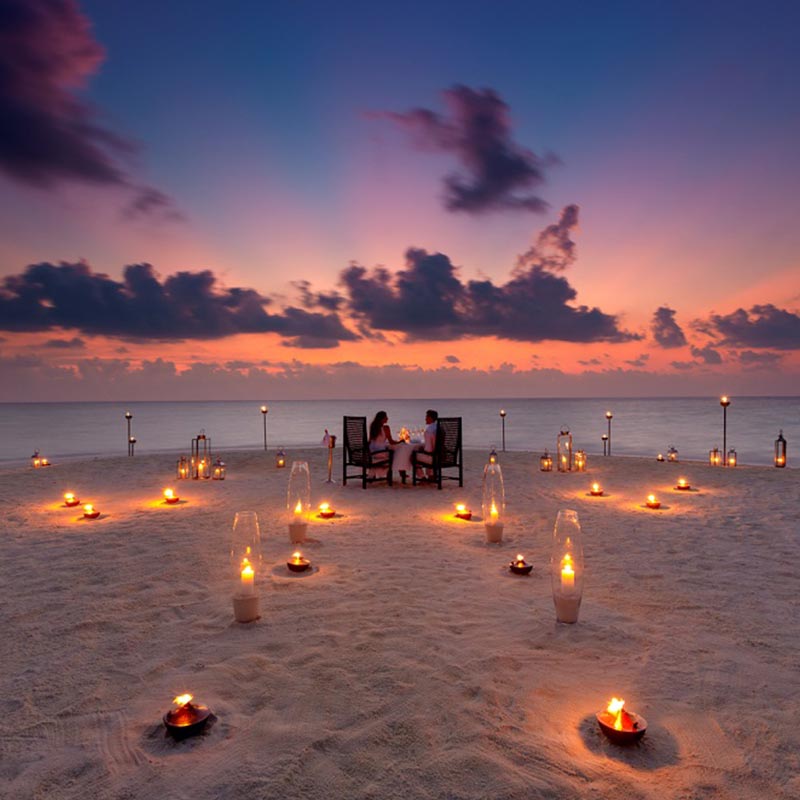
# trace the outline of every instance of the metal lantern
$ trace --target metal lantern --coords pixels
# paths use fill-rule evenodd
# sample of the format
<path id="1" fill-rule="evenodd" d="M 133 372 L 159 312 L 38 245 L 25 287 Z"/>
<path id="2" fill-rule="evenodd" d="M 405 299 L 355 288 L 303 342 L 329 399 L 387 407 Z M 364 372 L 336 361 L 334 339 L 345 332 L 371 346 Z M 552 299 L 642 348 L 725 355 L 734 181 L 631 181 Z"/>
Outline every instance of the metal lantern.
<path id="1" fill-rule="evenodd" d="M 581 528 L 577 512 L 573 510 L 560 510 L 558 514 L 554 529 L 551 553 L 551 584 L 557 621 L 565 623 L 577 623 L 582 598 L 584 578 L 584 567 Z"/>
<path id="2" fill-rule="evenodd" d="M 504 483 L 500 463 L 488 463 L 484 472 L 482 492 L 482 513 L 486 534 L 487 542 L 498 543 L 502 541 L 505 506 Z"/>
<path id="3" fill-rule="evenodd" d="M 545 449 L 544 454 L 539 458 L 540 464 L 540 470 L 546 472 L 552 471 L 553 460 L 547 449 Z"/>
<path id="4" fill-rule="evenodd" d="M 719 449 L 715 447 L 709 453 L 709 466 L 721 466 L 721 455 Z"/>
<path id="5" fill-rule="evenodd" d="M 36 449 L 31 457 L 31 461 L 32 467 L 37 469 L 41 467 L 41 462 L 42 460 L 39 453 L 39 449 Z"/>
<path id="6" fill-rule="evenodd" d="M 258 587 L 263 578 L 260 529 L 256 512 L 242 510 L 235 515 L 232 531 L 230 553 L 231 581 L 234 615 L 237 622 L 252 622 L 260 616 Z"/>
<path id="7" fill-rule="evenodd" d="M 176 465 L 176 477 L 179 479 L 188 479 L 190 476 L 190 463 L 186 456 L 180 456 Z"/>
<path id="8" fill-rule="evenodd" d="M 679 460 L 678 455 L 678 451 L 675 447 L 671 445 L 667 452 L 667 460 L 670 462 L 677 463 Z"/>
<path id="9" fill-rule="evenodd" d="M 776 468 L 785 468 L 787 463 L 787 442 L 783 435 L 782 429 L 780 429 L 778 437 L 775 442 L 775 449 L 774 464 Z"/>
<path id="10" fill-rule="evenodd" d="M 191 477 L 194 479 L 206 479 L 211 477 L 211 464 L 212 458 L 210 438 L 206 436 L 204 430 L 201 430 L 199 434 L 191 440 Z"/>
<path id="11" fill-rule="evenodd" d="M 308 463 L 304 461 L 295 461 L 292 466 L 287 491 L 287 519 L 289 531 L 289 537 L 292 544 L 305 542 L 311 504 L 310 475 Z"/>
<path id="12" fill-rule="evenodd" d="M 226 464 L 221 458 L 217 458 L 213 465 L 212 474 L 212 480 L 225 480 L 226 476 Z"/>
<path id="13" fill-rule="evenodd" d="M 563 426 L 557 438 L 557 468 L 559 472 L 571 471 L 572 467 L 572 436 L 566 426 Z"/>
<path id="14" fill-rule="evenodd" d="M 735 448 L 730 448 L 727 455 L 726 463 L 728 467 L 737 467 L 737 454 Z"/>
<path id="15" fill-rule="evenodd" d="M 282 447 L 278 449 L 276 454 L 275 463 L 276 468 L 285 468 L 286 464 L 286 453 Z"/>
<path id="16" fill-rule="evenodd" d="M 579 472 L 585 472 L 587 464 L 587 459 L 585 451 L 581 450 L 577 450 L 575 453 L 574 464 L 575 470 Z"/>
<path id="17" fill-rule="evenodd" d="M 497 452 L 495 448 L 496 447 L 492 447 L 490 451 L 489 458 L 488 460 L 490 464 L 494 464 L 497 463 L 498 459 Z"/>

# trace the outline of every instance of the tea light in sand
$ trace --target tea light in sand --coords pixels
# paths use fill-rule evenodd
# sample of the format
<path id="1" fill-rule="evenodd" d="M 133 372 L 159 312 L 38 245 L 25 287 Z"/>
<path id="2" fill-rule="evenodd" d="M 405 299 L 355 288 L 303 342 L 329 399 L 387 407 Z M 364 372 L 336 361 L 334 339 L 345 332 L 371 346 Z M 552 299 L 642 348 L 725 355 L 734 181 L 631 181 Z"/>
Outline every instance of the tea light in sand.
<path id="1" fill-rule="evenodd" d="M 603 496 L 603 490 L 600 484 L 596 482 L 591 484 L 590 493 L 591 496 Z"/>
<path id="2" fill-rule="evenodd" d="M 646 504 L 647 508 L 654 509 L 659 509 L 661 505 L 660 500 L 659 502 L 654 494 L 649 494 L 646 500 Z"/>
<path id="3" fill-rule="evenodd" d="M 303 572 L 309 569 L 312 563 L 308 559 L 304 558 L 300 551 L 295 551 L 287 565 L 288 569 L 293 572 Z"/>
<path id="4" fill-rule="evenodd" d="M 691 489 L 691 486 L 685 478 L 679 478 L 675 489 L 681 491 L 687 491 Z"/>
<path id="5" fill-rule="evenodd" d="M 455 517 L 459 519 L 466 520 L 471 520 L 472 514 L 471 510 L 467 508 L 466 504 L 460 503 L 455 505 Z"/>
<path id="6" fill-rule="evenodd" d="M 211 711 L 206 706 L 192 704 L 193 696 L 189 694 L 184 694 L 174 698 L 173 703 L 177 706 L 164 715 L 163 720 L 169 734 L 176 739 L 182 739 L 202 733 L 211 715 Z"/>
<path id="7" fill-rule="evenodd" d="M 616 744 L 632 744 L 642 738 L 646 731 L 647 723 L 644 718 L 632 712 L 626 711 L 624 707 L 624 699 L 613 697 L 604 711 L 597 712 L 596 718 L 602 731 L 610 741 Z"/>
<path id="8" fill-rule="evenodd" d="M 64 505 L 67 507 L 72 507 L 80 505 L 80 501 L 73 492 L 66 492 L 64 495 Z"/>
<path id="9" fill-rule="evenodd" d="M 657 456 L 657 461 L 660 462 L 664 462 L 665 460 L 665 459 L 662 453 L 659 453 Z"/>
<path id="10" fill-rule="evenodd" d="M 532 571 L 533 565 L 526 563 L 522 554 L 518 554 L 514 560 L 509 565 L 510 571 L 515 574 L 527 575 Z"/>
<path id="11" fill-rule="evenodd" d="M 41 467 L 46 467 L 50 465 L 50 463 L 48 459 L 46 458 L 42 458 L 41 461 Z"/>
<path id="12" fill-rule="evenodd" d="M 331 507 L 329 503 L 324 502 L 320 504 L 319 509 L 318 516 L 323 519 L 327 519 L 335 517 L 336 511 Z"/>
<path id="13" fill-rule="evenodd" d="M 180 499 L 178 495 L 177 496 L 172 488 L 168 488 L 163 491 L 165 502 L 168 504 L 174 504 L 178 503 Z"/>
<path id="14" fill-rule="evenodd" d="M 93 504 L 85 504 L 83 507 L 83 514 L 84 518 L 91 519 L 95 519 L 99 517 L 100 511 L 94 508 Z"/>

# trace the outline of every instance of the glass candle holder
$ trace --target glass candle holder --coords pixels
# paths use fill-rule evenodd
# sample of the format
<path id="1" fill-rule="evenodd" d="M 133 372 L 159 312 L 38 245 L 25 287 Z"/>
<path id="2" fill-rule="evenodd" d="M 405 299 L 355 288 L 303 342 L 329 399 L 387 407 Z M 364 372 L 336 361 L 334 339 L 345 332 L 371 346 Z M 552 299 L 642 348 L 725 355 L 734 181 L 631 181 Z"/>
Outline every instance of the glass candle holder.
<path id="1" fill-rule="evenodd" d="M 557 622 L 577 623 L 582 598 L 584 581 L 584 565 L 581 528 L 577 512 L 573 510 L 559 510 L 554 528 L 550 565 L 551 575 L 551 583 Z"/>
<path id="2" fill-rule="evenodd" d="M 498 543 L 502 541 L 505 507 L 504 482 L 501 468 L 499 463 L 489 463 L 484 472 L 482 494 L 482 510 L 487 542 Z"/>
<path id="3" fill-rule="evenodd" d="M 292 544 L 305 543 L 309 516 L 311 509 L 310 475 L 308 463 L 304 461 L 294 461 L 292 466 L 287 489 L 287 502 L 286 506 L 289 535 L 289 539 Z"/>
<path id="4" fill-rule="evenodd" d="M 252 511 L 241 511 L 235 514 L 232 530 L 230 552 L 230 566 L 233 606 L 235 619 L 239 622 L 252 622 L 260 616 L 259 589 L 263 576 L 260 530 L 257 513 Z"/>
<path id="5" fill-rule="evenodd" d="M 557 468 L 559 472 L 572 471 L 572 436 L 566 426 L 563 425 L 557 438 Z"/>

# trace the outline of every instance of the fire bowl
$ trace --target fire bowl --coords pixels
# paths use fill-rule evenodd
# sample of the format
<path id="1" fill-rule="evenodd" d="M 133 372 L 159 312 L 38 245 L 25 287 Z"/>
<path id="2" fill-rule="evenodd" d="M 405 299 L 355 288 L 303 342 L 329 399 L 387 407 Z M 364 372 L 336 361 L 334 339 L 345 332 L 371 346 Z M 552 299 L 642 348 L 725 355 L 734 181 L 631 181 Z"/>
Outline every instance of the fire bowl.
<path id="1" fill-rule="evenodd" d="M 205 728 L 211 716 L 211 710 L 207 707 L 190 704 L 167 712 L 163 718 L 167 733 L 175 739 L 180 740 L 201 734 Z"/>
<path id="2" fill-rule="evenodd" d="M 526 575 L 530 574 L 533 568 L 533 564 L 526 564 L 522 566 L 517 565 L 516 562 L 512 562 L 509 564 L 509 568 L 512 573 L 519 575 Z"/>
<path id="3" fill-rule="evenodd" d="M 629 745 L 638 742 L 645 734 L 647 727 L 647 722 L 644 717 L 632 712 L 625 712 L 630 719 L 631 728 L 619 730 L 614 727 L 615 716 L 604 710 L 596 713 L 596 718 L 598 722 L 600 729 L 611 742 L 618 745 Z"/>
<path id="4" fill-rule="evenodd" d="M 292 561 L 287 562 L 287 568 L 292 572 L 298 573 L 306 571 L 311 567 L 311 562 L 305 558 L 301 558 L 299 563 Z"/>

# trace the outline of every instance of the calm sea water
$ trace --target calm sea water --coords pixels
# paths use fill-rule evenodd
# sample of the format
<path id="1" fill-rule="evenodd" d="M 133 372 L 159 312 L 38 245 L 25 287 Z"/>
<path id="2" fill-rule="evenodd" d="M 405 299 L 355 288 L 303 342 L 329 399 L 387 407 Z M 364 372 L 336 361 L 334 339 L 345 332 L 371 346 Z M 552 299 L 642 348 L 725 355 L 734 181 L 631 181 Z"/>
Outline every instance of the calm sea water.
<path id="1" fill-rule="evenodd" d="M 387 411 L 394 433 L 402 426 L 421 427 L 426 407 L 436 408 L 442 416 L 463 416 L 465 448 L 501 447 L 500 407 L 506 409 L 506 447 L 510 450 L 553 450 L 560 427 L 567 424 L 574 437 L 574 447 L 602 454 L 601 435 L 607 431 L 606 410 L 612 410 L 612 454 L 653 456 L 674 444 L 684 459 L 705 459 L 710 448 L 722 445 L 722 411 L 717 398 L 625 399 L 468 399 L 349 401 L 338 400 L 270 402 L 267 418 L 268 448 L 319 445 L 325 429 L 341 435 L 342 415 L 362 415 L 371 418 L 379 408 Z M 137 402 L 126 405 L 115 403 L 50 403 L 0 404 L 0 462 L 26 461 L 35 449 L 52 459 L 126 454 L 127 435 L 125 411 L 130 409 L 137 454 L 169 451 L 188 452 L 191 438 L 204 428 L 216 451 L 263 447 L 263 420 L 259 402 Z M 781 427 L 789 443 L 789 464 L 793 462 L 794 447 L 800 442 L 800 397 L 760 398 L 734 398 L 728 410 L 728 447 L 736 447 L 741 464 L 771 464 L 775 437 Z"/>

